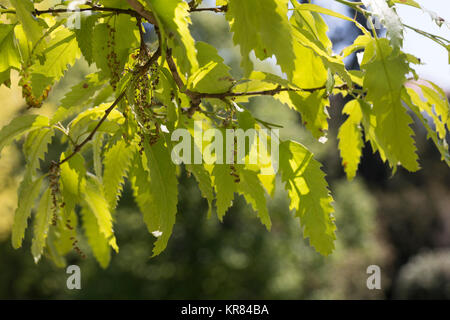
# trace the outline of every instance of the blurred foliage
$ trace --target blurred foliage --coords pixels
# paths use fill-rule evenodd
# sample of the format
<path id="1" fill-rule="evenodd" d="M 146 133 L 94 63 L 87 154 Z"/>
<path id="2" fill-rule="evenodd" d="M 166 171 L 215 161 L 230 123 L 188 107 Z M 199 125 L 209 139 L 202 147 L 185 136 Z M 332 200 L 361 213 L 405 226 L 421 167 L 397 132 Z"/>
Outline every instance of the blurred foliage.
<path id="1" fill-rule="evenodd" d="M 450 251 L 447 250 L 422 253 L 415 256 L 405 265 L 401 268 L 398 281 L 395 290 L 395 298 L 402 299 L 450 299 Z"/>

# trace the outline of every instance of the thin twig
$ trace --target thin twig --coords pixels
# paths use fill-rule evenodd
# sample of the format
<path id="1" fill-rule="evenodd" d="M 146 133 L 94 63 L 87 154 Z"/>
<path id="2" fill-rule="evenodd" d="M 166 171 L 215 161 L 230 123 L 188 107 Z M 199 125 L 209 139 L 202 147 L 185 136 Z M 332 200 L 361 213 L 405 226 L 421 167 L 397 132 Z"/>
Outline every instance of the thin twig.
<path id="1" fill-rule="evenodd" d="M 219 7 L 201 8 L 192 8 L 188 11 L 193 12 L 202 12 L 207 11 L 219 13 L 228 11 L 227 10 L 227 5 Z"/>
<path id="2" fill-rule="evenodd" d="M 296 92 L 300 91 L 307 92 L 311 92 L 311 93 L 316 91 L 325 90 L 327 86 L 323 86 L 312 88 L 294 88 L 284 87 L 278 86 L 277 88 L 269 90 L 256 91 L 244 92 L 235 92 L 213 93 L 203 93 L 191 92 L 191 94 L 195 94 L 199 98 L 213 98 L 222 99 L 228 97 L 252 96 L 257 95 L 266 95 L 273 96 L 279 93 L 286 91 Z M 334 87 L 334 89 L 343 90 L 347 90 L 348 86 L 345 84 L 338 86 Z"/>
<path id="3" fill-rule="evenodd" d="M 113 103 L 105 112 L 103 116 L 99 122 L 96 126 L 86 138 L 79 144 L 78 144 L 74 147 L 74 151 L 68 156 L 59 162 L 58 165 L 61 165 L 66 162 L 70 159 L 81 150 L 84 145 L 90 141 L 103 123 L 121 100 L 125 95 L 127 90 L 123 90 Z"/>

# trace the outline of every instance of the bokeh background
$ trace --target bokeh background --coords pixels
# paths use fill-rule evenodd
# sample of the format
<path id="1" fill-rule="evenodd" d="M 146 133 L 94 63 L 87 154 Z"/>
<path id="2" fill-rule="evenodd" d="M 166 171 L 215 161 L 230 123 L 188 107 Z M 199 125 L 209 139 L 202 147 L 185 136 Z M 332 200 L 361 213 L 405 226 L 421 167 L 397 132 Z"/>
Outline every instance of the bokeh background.
<path id="1" fill-rule="evenodd" d="M 254 98 L 249 106 L 259 117 L 283 125 L 281 135 L 309 145 L 323 165 L 334 197 L 338 230 L 337 249 L 330 257 L 323 257 L 316 253 L 303 238 L 299 222 L 289 210 L 286 195 L 281 184 L 269 205 L 274 228 L 268 233 L 242 198 L 238 197 L 221 224 L 214 215 L 206 220 L 207 202 L 202 199 L 195 181 L 184 172 L 180 176 L 177 222 L 166 252 L 155 258 L 150 258 L 154 238 L 147 232 L 127 184 L 116 215 L 115 230 L 120 250 L 106 270 L 101 269 L 90 253 L 86 243 L 81 240 L 80 246 L 89 256 L 84 261 L 74 252 L 68 255 L 68 263 L 80 265 L 82 272 L 82 290 L 67 290 L 65 269 L 56 267 L 51 261 L 44 259 L 36 265 L 29 250 L 31 235 L 29 229 L 23 249 L 13 250 L 10 241 L 11 224 L 17 201 L 16 193 L 24 168 L 20 141 L 2 152 L 0 160 L 0 299 L 55 299 L 108 299 L 112 298 L 131 299 L 405 299 L 450 298 L 450 172 L 418 123 L 414 126 L 422 169 L 413 175 L 400 168 L 393 177 L 391 171 L 366 144 L 358 177 L 352 182 L 347 181 L 341 166 L 336 140 L 337 130 L 345 118 L 340 114 L 346 101 L 336 96 L 332 100 L 329 139 L 325 144 L 318 143 L 302 128 L 300 116 L 287 107 L 269 98 Z M 195 13 L 193 31 L 195 38 L 215 45 L 236 76 L 240 75 L 238 50 L 233 46 L 227 24 L 221 14 Z M 426 64 L 418 73 L 437 82 L 446 89 L 450 89 L 450 74 L 445 50 L 437 48 L 424 51 L 424 46 L 431 48 L 433 44 L 407 33 L 405 46 L 409 52 L 420 56 Z M 84 61 L 79 61 L 53 89 L 50 98 L 39 112 L 52 114 L 68 88 L 82 80 L 85 75 L 93 71 Z M 11 89 L 0 87 L 2 106 L 0 128 L 26 109 L 15 75 Z M 327 18 L 336 53 L 359 34 L 350 24 Z M 450 36 L 449 30 L 438 29 L 427 15 L 417 10 L 401 12 L 403 18 L 423 24 L 423 28 Z M 381 266 L 381 290 L 368 290 L 366 286 L 366 268 L 373 264 Z M 450 20 L 450 9 L 445 0 L 419 1 Z M 254 61 L 260 70 L 279 72 L 272 61 Z M 56 141 L 52 146 L 43 167 L 62 150 Z M 353 15 L 332 1 L 316 1 L 316 3 Z M 346 62 L 350 68 L 358 68 L 356 60 L 354 56 Z"/>

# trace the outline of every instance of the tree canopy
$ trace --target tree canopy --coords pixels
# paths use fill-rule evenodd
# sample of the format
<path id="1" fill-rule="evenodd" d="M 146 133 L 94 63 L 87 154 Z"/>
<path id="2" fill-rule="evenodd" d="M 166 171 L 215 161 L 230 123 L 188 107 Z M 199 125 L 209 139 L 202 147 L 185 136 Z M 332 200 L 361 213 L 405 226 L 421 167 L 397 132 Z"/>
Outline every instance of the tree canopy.
<path id="1" fill-rule="evenodd" d="M 253 97 L 270 96 L 300 113 L 304 125 L 318 141 L 327 142 L 330 97 L 340 94 L 349 101 L 341 112 L 347 117 L 339 128 L 338 139 L 342 165 L 349 179 L 355 178 L 365 142 L 396 172 L 398 165 L 413 173 L 420 169 L 412 126 L 414 116 L 424 127 L 444 162 L 450 163 L 446 138 L 450 126 L 449 105 L 445 92 L 435 84 L 418 76 L 414 69 L 421 59 L 402 51 L 404 29 L 408 28 L 432 40 L 450 52 L 450 41 L 404 24 L 396 13 L 397 6 L 406 5 L 422 9 L 414 0 L 364 0 L 360 2 L 336 0 L 369 19 L 368 27 L 361 25 L 357 20 L 314 4 L 287 0 L 217 0 L 215 7 L 205 7 L 201 0 L 136 0 L 60 1 L 0 0 L 0 84 L 10 87 L 12 70 L 18 72 L 27 110 L 0 130 L 0 149 L 24 136 L 23 151 L 26 161 L 26 170 L 18 191 L 19 199 L 12 232 L 13 248 L 21 247 L 29 219 L 34 211 L 32 254 L 37 263 L 44 253 L 58 265 L 64 265 L 64 257 L 71 249 L 85 255 L 77 245 L 79 237 L 86 237 L 94 255 L 102 267 L 108 267 L 112 250 L 119 251 L 114 232 L 115 212 L 125 181 L 129 181 L 148 230 L 156 239 L 153 254 L 159 255 L 167 245 L 176 219 L 178 198 L 177 179 L 182 165 L 194 176 L 209 207 L 208 215 L 215 211 L 221 220 L 232 205 L 235 194 L 241 194 L 270 231 L 271 223 L 266 201 L 276 187 L 284 187 L 290 200 L 290 208 L 299 219 L 304 236 L 319 253 L 327 255 L 333 252 L 336 231 L 332 196 L 320 164 L 307 147 L 293 140 L 281 140 L 276 133 L 279 125 L 254 116 L 246 104 Z M 180 128 L 189 133 L 193 157 L 208 152 L 207 138 L 195 135 L 197 131 L 241 129 L 267 130 L 271 144 L 261 144 L 262 136 L 249 140 L 244 154 L 233 154 L 231 163 L 200 161 L 172 161 L 175 146 L 173 135 Z M 191 15 L 207 13 L 222 15 L 229 24 L 234 43 L 240 49 L 242 78 L 234 78 L 219 51 L 212 45 L 195 39 L 191 31 Z M 97 70 L 67 91 L 53 115 L 49 116 L 36 112 L 51 93 L 52 88 L 78 59 L 83 59 Z M 361 31 L 355 42 L 338 53 L 334 53 L 323 14 L 350 21 Z M 57 138 L 67 149 L 53 160 L 48 170 L 40 165 L 51 143 Z M 281 75 L 256 70 L 254 62 L 270 58 L 280 67 Z M 358 70 L 351 70 L 344 63 L 344 59 L 356 52 L 363 52 Z M 253 146 L 268 149 L 258 155 L 258 162 L 238 161 L 239 157 L 249 160 Z M 264 160 L 275 153 L 280 156 L 277 165 Z M 217 159 L 220 143 L 215 137 L 215 152 L 208 151 Z M 387 30 L 384 37 L 378 30 L 374 18 Z M 431 16 L 438 25 L 448 24 L 436 15 Z"/>

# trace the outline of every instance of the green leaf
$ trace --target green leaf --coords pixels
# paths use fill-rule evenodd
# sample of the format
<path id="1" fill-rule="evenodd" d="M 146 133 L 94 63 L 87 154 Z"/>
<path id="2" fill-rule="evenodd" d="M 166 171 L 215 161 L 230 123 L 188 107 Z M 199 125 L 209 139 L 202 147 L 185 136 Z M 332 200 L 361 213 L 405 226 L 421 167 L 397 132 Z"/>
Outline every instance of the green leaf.
<path id="1" fill-rule="evenodd" d="M 298 10 L 305 10 L 323 14 L 327 15 L 341 19 L 352 22 L 367 36 L 371 36 L 370 35 L 366 29 L 354 19 L 353 19 L 341 14 L 326 8 L 321 7 L 321 6 L 309 3 L 301 4 L 294 3 L 295 9 Z"/>
<path id="2" fill-rule="evenodd" d="M 52 204 L 51 189 L 47 188 L 40 200 L 38 208 L 35 216 L 34 227 L 34 237 L 33 237 L 31 250 L 36 264 L 39 261 L 46 245 L 46 241 L 51 220 L 52 214 Z"/>
<path id="3" fill-rule="evenodd" d="M 54 262 L 57 267 L 61 268 L 65 267 L 67 263 L 66 262 L 65 258 L 59 253 L 55 245 L 55 243 L 57 240 L 57 233 L 56 228 L 51 228 L 49 231 L 47 239 L 47 253 L 50 259 Z"/>
<path id="4" fill-rule="evenodd" d="M 43 95 L 44 91 L 47 87 L 52 85 L 54 81 L 54 78 L 48 77 L 46 75 L 37 73 L 32 73 L 31 76 L 31 89 L 32 93 L 35 97 L 39 97 Z"/>
<path id="5" fill-rule="evenodd" d="M 53 129 L 47 128 L 43 128 L 41 129 L 32 131 L 28 136 L 24 145 L 24 154 L 26 157 L 27 164 L 26 169 L 30 174 L 33 177 L 35 173 L 40 164 L 39 161 L 44 159 L 46 152 L 47 154 L 48 147 L 54 135 Z"/>
<path id="6" fill-rule="evenodd" d="M 84 158 L 78 153 L 73 156 L 67 161 L 60 165 L 60 176 L 61 192 L 63 199 L 65 203 L 65 210 L 70 213 L 75 207 L 75 204 L 81 199 L 81 195 L 84 195 L 86 186 L 86 170 Z M 71 153 L 61 153 L 61 160 L 66 158 Z"/>
<path id="7" fill-rule="evenodd" d="M 360 35 L 362 36 L 358 36 L 354 41 L 353 44 L 345 48 L 342 52 L 342 57 L 346 57 L 359 50 L 365 49 L 366 47 L 369 43 L 373 43 L 373 38 L 369 35 Z"/>
<path id="8" fill-rule="evenodd" d="M 353 179 L 355 177 L 361 157 L 363 144 L 362 135 L 360 124 L 362 120 L 361 102 L 358 100 L 352 100 L 346 104 L 342 112 L 343 114 L 347 114 L 349 116 L 341 126 L 338 133 L 339 145 L 342 160 L 342 164 L 349 180 Z"/>
<path id="9" fill-rule="evenodd" d="M 420 87 L 424 97 L 430 107 L 425 110 L 434 120 L 436 126 L 441 139 L 444 139 L 446 134 L 445 127 L 450 128 L 450 119 L 449 115 L 450 111 L 450 107 L 449 102 L 446 95 L 444 91 L 436 85 L 430 81 L 427 81 L 429 85 L 421 85 Z"/>
<path id="10" fill-rule="evenodd" d="M 0 61 L 0 72 L 4 72 L 12 68 L 19 69 L 21 66 L 19 52 L 16 48 L 14 42 L 14 25 L 0 24 L 0 53 L 2 57 Z"/>
<path id="11" fill-rule="evenodd" d="M 56 226 L 54 226 L 55 232 L 54 246 L 59 255 L 63 256 L 67 254 L 73 250 L 75 245 L 74 241 L 77 237 L 77 231 L 78 219 L 76 214 L 74 210 L 70 211 L 65 206 L 61 214 L 57 212 L 56 219 Z"/>
<path id="12" fill-rule="evenodd" d="M 132 165 L 130 169 L 129 178 L 132 185 L 133 193 L 134 198 L 139 208 L 143 215 L 144 221 L 147 226 L 151 226 L 150 233 L 157 230 L 152 228 L 157 225 L 157 221 L 152 213 L 151 207 L 153 206 L 152 199 L 152 191 L 150 190 L 149 177 L 149 172 L 145 169 L 143 164 L 143 160 L 140 155 L 136 154 L 133 160 Z"/>
<path id="13" fill-rule="evenodd" d="M 412 0 L 394 0 L 395 3 L 403 4 L 415 7 L 421 9 L 421 7 L 416 1 Z"/>
<path id="14" fill-rule="evenodd" d="M 107 150 L 104 152 L 104 168 L 103 183 L 105 192 L 105 196 L 109 204 L 111 209 L 116 208 L 118 200 L 123 188 L 124 179 L 126 175 L 132 159 L 136 150 L 134 146 L 130 146 L 123 140 L 119 140 Z"/>
<path id="15" fill-rule="evenodd" d="M 118 69 L 121 73 L 127 60 L 128 61 L 131 51 L 139 45 L 138 40 L 138 36 L 139 32 L 136 25 L 136 22 L 127 15 L 116 15 L 111 21 L 111 25 L 116 31 L 114 35 L 114 51 L 116 52 L 119 63 Z"/>
<path id="16" fill-rule="evenodd" d="M 79 105 L 83 105 L 87 104 L 94 95 L 105 85 L 105 81 L 100 81 L 98 73 L 93 73 L 86 76 L 84 80 L 77 84 L 73 86 L 70 90 L 61 101 L 61 105 L 66 108 L 74 107 Z"/>
<path id="17" fill-rule="evenodd" d="M 77 115 L 77 117 L 70 122 L 69 131 L 70 134 L 73 138 L 80 139 L 80 137 L 92 131 L 98 124 L 98 120 L 102 118 L 106 111 L 110 106 L 110 104 L 103 104 L 93 108 L 88 109 Z M 114 133 L 119 130 L 120 130 L 120 126 L 123 122 L 123 115 L 117 110 L 113 110 L 108 116 L 106 121 L 104 121 L 98 129 L 97 132 L 103 132 Z"/>
<path id="18" fill-rule="evenodd" d="M 96 176 L 99 177 L 103 177 L 103 170 L 101 157 L 103 148 L 104 138 L 105 135 L 102 133 L 96 133 L 93 138 L 92 144 L 93 146 L 93 153 L 94 171 Z"/>
<path id="19" fill-rule="evenodd" d="M 402 99 L 415 114 L 423 124 L 427 131 L 427 138 L 431 139 L 440 153 L 441 155 L 441 160 L 446 162 L 449 167 L 450 165 L 450 155 L 448 151 L 448 145 L 445 139 L 446 134 L 440 138 L 440 128 L 442 124 L 440 124 L 440 120 L 435 118 L 436 117 L 430 109 L 429 104 L 421 99 L 417 92 L 411 88 L 408 88 L 402 92 Z M 427 113 L 431 112 L 432 116 L 431 116 L 435 124 L 437 132 L 431 128 L 429 122 L 428 117 L 426 118 L 422 115 L 422 111 Z M 444 127 L 444 132 L 446 132 Z"/>
<path id="20" fill-rule="evenodd" d="M 74 33 L 65 28 L 62 28 L 55 32 L 55 36 L 49 43 L 47 48 L 43 53 L 45 56 L 45 63 L 33 65 L 32 73 L 37 73 L 53 79 L 55 81 L 59 80 L 64 74 L 68 67 L 73 65 L 80 54 L 80 53 Z"/>
<path id="21" fill-rule="evenodd" d="M 253 208 L 257 213 L 261 221 L 266 227 L 269 231 L 271 228 L 271 222 L 269 214 L 267 208 L 265 195 L 265 191 L 261 183 L 258 178 L 258 174 L 250 170 L 245 169 L 237 171 L 240 179 L 240 181 L 238 184 L 238 190 L 241 195 L 243 195 L 247 203 L 251 204 Z"/>
<path id="22" fill-rule="evenodd" d="M 293 79 L 293 83 L 301 88 L 313 88 L 323 86 L 327 82 L 329 69 L 333 74 L 335 73 L 346 82 L 349 87 L 353 86 L 350 74 L 346 70 L 342 57 L 333 55 L 332 50 L 332 45 L 327 35 L 328 28 L 321 16 L 317 13 L 304 10 L 295 10 L 290 20 L 293 28 L 292 32 L 294 40 L 294 50 L 296 54 L 296 67 Z M 294 3 L 295 9 L 301 9 L 302 5 Z"/>
<path id="23" fill-rule="evenodd" d="M 4 85 L 9 88 L 10 88 L 11 83 L 10 76 L 10 69 L 5 70 L 7 71 L 0 72 L 0 86 L 3 85 Z"/>
<path id="24" fill-rule="evenodd" d="M 207 199 L 208 203 L 208 217 L 212 216 L 211 215 L 212 205 L 214 198 L 212 182 L 209 172 L 205 169 L 203 165 L 199 164 L 186 164 L 186 168 L 189 172 L 193 174 L 198 183 L 199 188 L 203 197 L 203 198 Z"/>
<path id="25" fill-rule="evenodd" d="M 74 30 L 76 37 L 78 45 L 84 57 L 90 66 L 94 62 L 93 53 L 93 38 L 94 28 L 97 21 L 101 15 L 99 14 L 93 13 L 88 16 L 81 15 L 80 24 L 80 28 Z"/>
<path id="26" fill-rule="evenodd" d="M 11 143 L 22 135 L 32 130 L 38 129 L 43 127 L 48 126 L 49 122 L 48 118 L 44 116 L 34 115 L 24 115 L 14 119 L 7 125 L 3 127 L 0 131 L 0 151 L 7 145 Z"/>
<path id="27" fill-rule="evenodd" d="M 189 13 L 189 7 L 187 3 L 179 0 L 144 0 L 149 5 L 157 20 L 159 26 L 162 30 L 175 57 L 182 73 L 192 73 L 199 68 L 195 46 L 195 42 L 189 30 L 189 25 L 191 21 Z"/>
<path id="28" fill-rule="evenodd" d="M 40 190 L 42 182 L 44 175 L 33 181 L 30 176 L 26 176 L 19 187 L 18 206 L 15 212 L 14 216 L 14 220 L 12 230 L 12 246 L 16 249 L 21 247 L 22 243 L 25 233 L 30 215 L 36 199 L 39 195 Z"/>
<path id="29" fill-rule="evenodd" d="M 149 179 L 148 183 L 151 191 L 151 207 L 147 208 L 144 213 L 144 221 L 146 222 L 148 230 L 154 235 L 158 235 L 153 251 L 154 256 L 158 255 L 164 250 L 171 235 L 177 211 L 178 193 L 178 183 L 176 175 L 176 169 L 174 163 L 172 162 L 170 150 L 165 145 L 162 137 L 156 143 L 152 145 L 146 140 L 144 144 L 145 163 L 149 172 Z"/>
<path id="30" fill-rule="evenodd" d="M 376 118 L 376 126 L 375 131 L 378 141 L 390 164 L 395 170 L 398 163 L 410 171 L 417 171 L 419 167 L 417 160 L 416 148 L 414 144 L 413 136 L 413 132 L 409 125 L 412 123 L 412 119 L 407 113 L 401 102 L 401 93 L 409 68 L 406 58 L 403 54 L 393 52 L 387 39 L 375 39 L 376 53 L 375 58 L 361 67 L 366 71 L 364 79 L 364 87 L 367 91 L 366 101 L 367 100 L 373 103 L 373 112 Z"/>
<path id="31" fill-rule="evenodd" d="M 85 232 L 89 245 L 91 248 L 94 256 L 99 263 L 102 268 L 106 269 L 110 262 L 111 256 L 111 250 L 107 239 L 104 234 L 100 230 L 99 225 L 95 215 L 89 208 L 83 207 L 81 211 Z"/>
<path id="32" fill-rule="evenodd" d="M 93 59 L 98 69 L 102 70 L 102 76 L 107 78 L 111 77 L 111 70 L 107 58 L 110 54 L 111 49 L 108 47 L 107 40 L 109 36 L 109 32 L 108 30 L 107 23 L 100 23 L 95 26 L 93 33 L 92 39 L 93 53 Z"/>
<path id="33" fill-rule="evenodd" d="M 274 55 L 283 72 L 287 74 L 289 79 L 292 79 L 293 72 L 295 68 L 295 57 L 293 47 L 293 40 L 288 20 L 288 0 L 249 0 L 245 1 L 237 0 L 229 0 L 226 18 L 230 23 L 232 32 L 234 33 L 233 38 L 235 44 L 240 46 L 242 61 L 242 66 L 246 75 L 249 75 L 253 68 L 249 57 L 249 53 L 254 50 L 256 57 L 263 60 Z"/>
<path id="34" fill-rule="evenodd" d="M 33 15 L 34 9 L 34 5 L 32 1 L 28 0 L 10 0 L 11 4 L 16 10 L 16 14 L 18 19 L 23 26 L 23 28 L 27 37 L 31 42 L 36 43 L 41 37 L 43 33 L 43 29 L 39 23 Z"/>
<path id="35" fill-rule="evenodd" d="M 198 53 L 198 60 L 201 68 L 195 72 L 188 80 L 188 88 L 189 88 L 195 91 L 209 93 L 221 93 L 229 91 L 234 81 L 229 72 L 230 68 L 223 63 L 223 58 L 219 56 L 216 48 L 204 42 L 197 42 L 196 46 Z"/>
<path id="36" fill-rule="evenodd" d="M 110 246 L 118 253 L 118 247 L 117 247 L 113 229 L 113 220 L 108 202 L 105 197 L 104 193 L 103 188 L 98 178 L 92 175 L 88 175 L 86 181 L 86 188 L 83 197 L 88 207 L 94 214 L 96 218 L 98 225 L 98 229 L 101 234 L 107 239 Z"/>
<path id="37" fill-rule="evenodd" d="M 234 192 L 237 192 L 237 187 L 231 174 L 231 170 L 230 165 L 226 164 L 215 164 L 215 165 L 212 171 L 213 183 L 216 194 L 216 198 L 217 214 L 220 221 L 222 221 L 229 207 L 231 207 L 233 203 L 234 197 Z"/>
<path id="38" fill-rule="evenodd" d="M 329 255 L 334 249 L 335 232 L 336 228 L 332 213 L 334 210 L 331 204 L 333 201 L 328 189 L 328 185 L 325 179 L 325 175 L 320 168 L 320 163 L 313 158 L 313 154 L 300 144 L 292 141 L 286 141 L 281 143 L 280 148 L 280 168 L 282 181 L 286 184 L 285 186 L 291 200 L 290 209 L 295 209 L 297 218 L 299 216 L 303 230 L 304 238 L 309 237 L 310 243 L 317 251 L 323 255 Z"/>

